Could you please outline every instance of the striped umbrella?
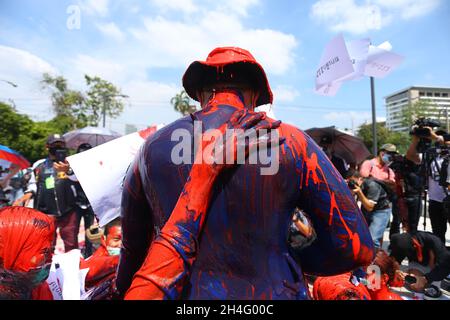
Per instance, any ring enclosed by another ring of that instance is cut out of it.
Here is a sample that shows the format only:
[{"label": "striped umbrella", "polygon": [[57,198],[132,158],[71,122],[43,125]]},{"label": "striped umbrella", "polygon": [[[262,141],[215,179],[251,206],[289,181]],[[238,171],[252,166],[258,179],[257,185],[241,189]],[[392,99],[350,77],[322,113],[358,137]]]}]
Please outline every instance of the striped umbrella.
[{"label": "striped umbrella", "polygon": [[22,170],[31,166],[27,159],[24,158],[21,154],[14,150],[13,150],[6,146],[2,145],[0,145],[0,159],[2,159],[9,162],[18,165]]}]

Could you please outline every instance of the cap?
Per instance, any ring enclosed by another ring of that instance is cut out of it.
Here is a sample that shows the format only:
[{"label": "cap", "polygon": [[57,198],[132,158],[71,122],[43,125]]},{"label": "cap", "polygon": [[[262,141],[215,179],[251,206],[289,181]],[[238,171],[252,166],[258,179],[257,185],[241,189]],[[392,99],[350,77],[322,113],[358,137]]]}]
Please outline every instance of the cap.
[{"label": "cap", "polygon": [[381,146],[380,151],[384,150],[384,151],[397,153],[397,149],[395,145],[393,144],[387,143],[389,144],[385,144]]},{"label": "cap", "polygon": [[65,143],[65,140],[62,135],[58,134],[53,134],[49,136],[48,136],[47,140],[47,144],[49,145],[57,142],[61,142]]}]

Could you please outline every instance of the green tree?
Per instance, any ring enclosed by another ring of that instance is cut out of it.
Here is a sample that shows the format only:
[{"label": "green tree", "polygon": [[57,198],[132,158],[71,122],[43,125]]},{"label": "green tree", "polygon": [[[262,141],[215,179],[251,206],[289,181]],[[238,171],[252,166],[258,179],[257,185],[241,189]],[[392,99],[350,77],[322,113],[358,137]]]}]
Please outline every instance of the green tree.
[{"label": "green tree", "polygon": [[402,108],[400,112],[401,120],[402,125],[406,127],[410,127],[414,122],[417,118],[426,117],[433,117],[433,114],[438,114],[438,106],[432,101],[428,99],[420,99],[413,103],[409,103],[407,106]]},{"label": "green tree", "polygon": [[13,107],[5,103],[0,102],[0,117],[3,121],[0,121],[0,144],[5,145],[19,152],[32,163],[37,160],[45,157],[47,153],[45,149],[45,145],[48,135],[55,133],[60,133],[61,131],[51,123],[47,122],[33,122],[27,115],[22,115],[15,111]]},{"label": "green tree", "polygon": [[[411,142],[411,139],[408,133],[402,132],[397,132],[391,131],[386,128],[385,122],[376,122],[377,138],[377,147],[378,151],[383,144],[390,143],[395,144],[399,153],[404,154],[408,148]],[[357,136],[361,138],[364,142],[369,151],[373,151],[373,145],[372,124],[362,124],[357,132]]]},{"label": "green tree", "polygon": [[111,83],[97,76],[93,77],[86,75],[85,76],[86,83],[89,87],[86,93],[85,106],[84,104],[83,113],[89,125],[97,126],[104,112],[106,116],[113,118],[118,117],[123,112],[124,104],[120,99],[120,97],[128,97],[121,93],[121,90]]},{"label": "green tree", "polygon": [[174,110],[180,113],[184,116],[194,112],[197,110],[195,105],[191,105],[191,101],[189,97],[186,92],[186,91],[182,90],[182,91],[174,96],[170,101],[174,108]]},{"label": "green tree", "polygon": [[50,90],[53,109],[57,117],[61,117],[68,120],[67,123],[70,123],[70,129],[74,129],[86,126],[87,122],[84,113],[84,101],[85,99],[83,95],[80,91],[73,90],[68,87],[67,80],[61,76],[53,76],[45,72],[41,81],[42,88]]}]

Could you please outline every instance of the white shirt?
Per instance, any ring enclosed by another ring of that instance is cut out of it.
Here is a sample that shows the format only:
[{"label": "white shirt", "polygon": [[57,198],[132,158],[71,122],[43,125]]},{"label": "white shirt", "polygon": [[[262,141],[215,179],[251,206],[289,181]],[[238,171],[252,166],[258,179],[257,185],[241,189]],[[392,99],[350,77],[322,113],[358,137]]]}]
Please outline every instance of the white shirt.
[{"label": "white shirt", "polygon": [[441,167],[443,162],[443,158],[439,156],[437,156],[435,160],[432,161],[430,165],[431,171],[431,176],[428,177],[429,188],[428,192],[429,200],[431,200],[439,202],[443,202],[443,201],[446,196],[445,192],[444,192],[443,188],[436,179],[438,180],[440,174],[439,171]]}]

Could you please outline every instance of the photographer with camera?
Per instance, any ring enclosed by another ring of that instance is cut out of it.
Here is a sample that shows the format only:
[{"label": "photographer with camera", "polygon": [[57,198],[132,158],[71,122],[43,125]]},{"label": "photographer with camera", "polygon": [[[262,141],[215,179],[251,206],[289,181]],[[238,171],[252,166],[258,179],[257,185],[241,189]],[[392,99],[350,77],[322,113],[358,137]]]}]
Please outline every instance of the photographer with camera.
[{"label": "photographer with camera", "polygon": [[356,195],[362,206],[361,209],[369,226],[369,230],[373,241],[376,248],[381,248],[382,239],[391,215],[391,203],[385,189],[378,181],[371,177],[364,177],[356,170],[350,169],[347,175],[348,185],[354,195]]},{"label": "photographer with camera", "polygon": [[398,198],[397,202],[393,206],[393,220],[390,227],[390,238],[395,234],[400,233],[400,222],[402,223],[403,231],[411,233],[417,231],[421,209],[421,194],[423,186],[423,180],[420,173],[420,166],[409,160],[405,156],[397,155],[390,166],[395,172],[397,183],[396,191]]},{"label": "photographer with camera", "polygon": [[395,145],[388,143],[381,146],[376,157],[372,159],[364,161],[361,166],[360,171],[361,176],[365,178],[371,177],[380,181],[384,183],[394,191],[396,181],[395,173],[389,166],[392,162],[394,157],[397,153],[397,149]]},{"label": "photographer with camera", "polygon": [[13,204],[16,205],[22,205],[27,203],[32,197],[34,200],[34,208],[49,215],[53,216],[56,220],[56,225],[60,230],[60,234],[63,241],[66,252],[78,248],[78,236],[80,220],[76,212],[76,193],[74,183],[69,177],[73,176],[73,172],[66,160],[67,152],[65,142],[61,135],[57,134],[53,134],[48,137],[46,145],[48,152],[48,157],[42,161],[35,168],[24,196]]},{"label": "photographer with camera", "polygon": [[[444,139],[445,131],[441,130],[434,132],[432,127],[438,127],[439,123],[426,119],[417,120],[410,133],[412,136],[412,142],[406,154],[406,158],[416,164],[421,166],[422,172],[428,193],[429,201],[428,211],[431,222],[433,232],[445,245],[445,235],[447,228],[447,222],[450,222],[449,213],[446,211],[443,203],[448,193],[447,188],[440,184],[440,180],[442,173],[442,165],[446,156],[447,144]],[[435,142],[435,147],[431,146],[433,141]]]}]

